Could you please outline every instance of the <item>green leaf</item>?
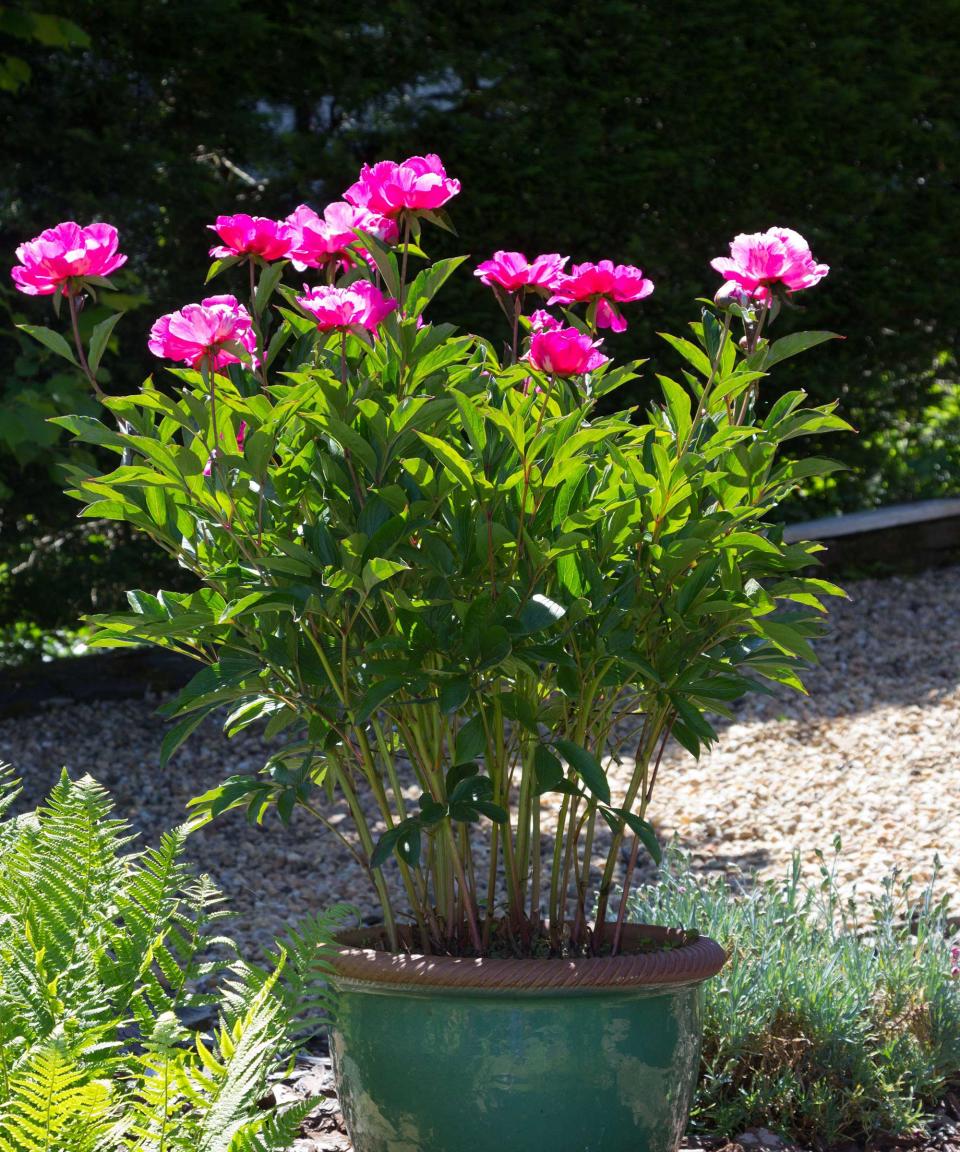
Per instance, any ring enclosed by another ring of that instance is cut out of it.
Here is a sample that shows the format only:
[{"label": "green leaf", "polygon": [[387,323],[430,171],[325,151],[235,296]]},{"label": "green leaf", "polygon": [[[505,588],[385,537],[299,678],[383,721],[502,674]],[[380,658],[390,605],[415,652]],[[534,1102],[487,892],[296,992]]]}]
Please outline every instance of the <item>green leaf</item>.
[{"label": "green leaf", "polygon": [[416,317],[420,315],[449,277],[468,257],[463,256],[441,260],[429,268],[422,270],[414,279],[407,290],[405,310],[407,316]]},{"label": "green leaf", "polygon": [[356,233],[371,256],[382,278],[390,296],[398,300],[400,296],[400,281],[399,270],[395,254],[376,237],[360,229],[355,229]]},{"label": "green leaf", "polygon": [[765,371],[775,364],[825,342],[837,339],[844,339],[839,334],[828,331],[811,331],[791,334],[772,343],[766,351],[762,366]]},{"label": "green leaf", "polygon": [[535,751],[534,758],[535,792],[539,795],[556,790],[561,783],[565,781],[563,767],[559,759],[544,745],[538,745]]},{"label": "green leaf", "polygon": [[49,423],[54,424],[67,430],[83,442],[123,450],[127,445],[127,441],[119,434],[94,417],[70,415],[50,418]]},{"label": "green leaf", "polygon": [[421,847],[421,831],[418,817],[410,817],[385,832],[376,845],[371,857],[371,868],[381,868],[394,851],[407,865],[416,866],[419,862]]},{"label": "green leaf", "polygon": [[530,634],[545,630],[562,619],[566,613],[566,609],[560,604],[541,594],[535,594],[527,602],[522,609],[519,618],[525,633]]},{"label": "green leaf", "polygon": [[88,352],[88,362],[91,372],[96,375],[104,352],[114,328],[122,316],[122,311],[113,314],[99,324],[93,329]]},{"label": "green leaf", "polygon": [[238,264],[245,257],[237,256],[232,256],[214,260],[209,268],[204,283],[208,283],[213,279],[218,276],[224,271]]},{"label": "green leaf", "polygon": [[448,770],[445,779],[445,789],[448,797],[453,794],[463,780],[479,775],[479,767],[475,762],[472,761],[455,765]]},{"label": "green leaf", "polygon": [[416,867],[420,860],[422,841],[419,823],[412,819],[403,822],[400,834],[396,841],[395,850],[400,859],[412,867]]},{"label": "green leaf", "polygon": [[691,574],[683,583],[677,597],[677,610],[685,615],[691,605],[717,571],[720,565],[719,557],[709,557],[700,560],[694,568]]},{"label": "green leaf", "polygon": [[366,562],[362,571],[362,581],[367,592],[371,591],[376,585],[409,568],[408,564],[379,557],[374,557]]},{"label": "green leaf", "polygon": [[704,351],[688,340],[676,337],[670,334],[661,332],[659,335],[706,378],[710,377],[712,370],[711,362]]},{"label": "green leaf", "polygon": [[402,833],[400,826],[396,826],[384,833],[378,841],[371,856],[370,862],[371,868],[381,868],[389,859]]},{"label": "green leaf", "polygon": [[254,297],[254,309],[257,315],[261,316],[282,277],[287,261],[280,260],[270,264],[264,269],[260,276]]},{"label": "green leaf", "polygon": [[609,781],[601,764],[591,753],[572,741],[565,739],[555,740],[555,746],[570,766],[580,777],[590,792],[602,803],[609,804],[611,797]]},{"label": "green leaf", "polygon": [[662,862],[662,850],[657,838],[655,830],[652,825],[635,814],[624,808],[610,809],[621,818],[640,840],[658,867]]},{"label": "green leaf", "polygon": [[474,479],[469,463],[451,446],[442,440],[418,431],[417,436],[432,450],[447,472],[456,480],[470,490],[474,488]]},{"label": "green leaf", "polygon": [[365,694],[356,711],[356,723],[363,725],[391,696],[404,687],[407,682],[406,678],[399,676],[391,676],[370,687]]},{"label": "green leaf", "polygon": [[455,742],[454,765],[459,765],[478,759],[486,753],[486,739],[482,716],[478,714],[459,728]]},{"label": "green leaf", "polygon": [[477,800],[473,803],[477,811],[486,816],[495,823],[502,824],[506,823],[509,818],[508,812],[504,808],[489,801],[483,800]]},{"label": "green leaf", "polygon": [[677,441],[681,443],[685,440],[691,428],[692,422],[692,403],[689,392],[667,376],[657,375],[662,388],[671,422],[673,426]]},{"label": "green leaf", "polygon": [[33,338],[53,352],[70,362],[74,366],[80,369],[80,365],[71,347],[63,336],[59,333],[46,327],[24,324],[18,324],[17,328]]},{"label": "green leaf", "polygon": [[165,768],[175,753],[200,724],[205,720],[210,713],[220,706],[220,700],[214,703],[188,715],[183,719],[171,726],[166,733],[162,742],[159,755],[159,768]]},{"label": "green leaf", "polygon": [[456,711],[464,705],[469,696],[471,685],[469,677],[463,676],[443,683],[439,693],[439,700],[441,711],[448,713]]}]

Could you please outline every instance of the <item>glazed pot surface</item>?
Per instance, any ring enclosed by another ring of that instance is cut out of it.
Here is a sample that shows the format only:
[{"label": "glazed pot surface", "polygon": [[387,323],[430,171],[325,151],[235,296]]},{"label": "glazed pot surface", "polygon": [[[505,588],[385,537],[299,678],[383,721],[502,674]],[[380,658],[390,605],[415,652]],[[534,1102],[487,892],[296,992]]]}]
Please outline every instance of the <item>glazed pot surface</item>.
[{"label": "glazed pot surface", "polygon": [[[720,969],[725,955],[717,945],[703,939],[698,954],[667,965],[686,976],[647,984],[627,979],[630,964],[611,971],[609,959],[566,961],[467,961],[364,953],[373,978],[363,979],[360,949],[353,948],[336,981],[340,999],[331,1044],[344,1116],[358,1152],[673,1152],[683,1135],[698,1073],[703,971]],[[529,964],[555,965],[557,983],[551,987],[522,987]],[[615,958],[645,962],[656,972],[659,955]],[[589,981],[605,963],[607,984]],[[449,987],[451,964],[458,984]],[[509,982],[515,973],[521,986]]]}]

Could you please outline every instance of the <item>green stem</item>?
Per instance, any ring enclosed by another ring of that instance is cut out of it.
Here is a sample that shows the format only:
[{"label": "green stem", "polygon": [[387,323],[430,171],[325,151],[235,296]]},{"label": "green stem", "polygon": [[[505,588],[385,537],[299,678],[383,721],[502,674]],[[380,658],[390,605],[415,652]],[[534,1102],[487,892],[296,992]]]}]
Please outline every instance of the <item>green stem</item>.
[{"label": "green stem", "polygon": [[731,322],[731,314],[727,312],[724,318],[724,326],[716,356],[711,365],[711,370],[700,396],[697,409],[682,445],[678,450],[677,459],[683,456],[697,427],[700,417],[705,410],[710,390],[712,386],[721,363],[726,342],[729,337]]},{"label": "green stem", "polygon": [[[551,883],[549,914],[551,933],[558,933],[562,930],[563,914],[566,909],[561,909],[561,895],[560,888],[564,842],[563,833],[570,803],[570,794],[564,793],[560,809],[558,814],[554,842],[553,860],[550,879]],[[559,937],[555,936],[555,943],[559,942]]]},{"label": "green stem", "polygon": [[[632,811],[637,796],[642,787],[645,794],[651,757],[659,739],[667,716],[666,709],[647,717],[637,752],[637,762],[622,805],[625,810]],[[620,850],[624,836],[625,825],[613,834],[600,886],[594,932],[595,948],[599,949],[603,944],[607,908]]]}]

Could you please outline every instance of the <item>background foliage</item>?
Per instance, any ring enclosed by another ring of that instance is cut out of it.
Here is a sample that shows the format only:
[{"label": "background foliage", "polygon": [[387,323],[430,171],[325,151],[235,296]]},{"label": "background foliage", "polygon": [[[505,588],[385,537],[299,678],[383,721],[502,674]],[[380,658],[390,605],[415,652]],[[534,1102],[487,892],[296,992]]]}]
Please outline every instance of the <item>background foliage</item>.
[{"label": "background foliage", "polygon": [[[495,245],[568,252],[578,261],[608,256],[640,264],[658,286],[617,345],[618,356],[655,355],[636,396],[643,400],[659,368],[654,331],[671,327],[716,280],[707,265],[736,232],[789,223],[834,270],[817,291],[801,298],[804,328],[832,327],[848,337],[813,364],[782,373],[777,389],[804,384],[817,403],[841,393],[844,413],[862,432],[843,446],[850,473],[812,494],[807,513],[955,492],[959,470],[955,310],[949,290],[960,274],[960,215],[957,190],[960,123],[956,25],[941,2],[741,3],[734,12],[683,0],[669,5],[608,0],[557,5],[534,0],[515,10],[484,0],[468,5],[405,2],[297,5],[287,0],[181,0],[137,6],[122,0],[33,0],[0,10],[0,112],[6,148],[0,180],[0,249],[9,265],[15,244],[63,218],[105,218],[119,226],[130,261],[121,278],[121,305],[135,313],[119,330],[125,356],[115,388],[132,390],[151,368],[143,337],[154,316],[185,303],[206,266],[207,225],[218,212],[286,213],[304,199],[318,207],[339,195],[363,160],[436,150],[465,186],[456,210],[461,236],[433,242],[432,257],[465,250],[483,259]],[[0,617],[67,623],[89,607],[91,584],[102,608],[112,589],[132,583],[112,570],[114,549],[78,545],[61,595],[49,596],[46,573],[63,573],[61,538],[73,515],[52,476],[63,445],[43,419],[54,412],[76,411],[77,382],[52,364],[42,349],[25,349],[5,322],[0,347],[0,575]],[[449,318],[491,333],[500,322],[490,295],[464,275],[446,297]],[[15,297],[4,281],[0,296],[5,311],[35,323],[42,305]],[[35,553],[28,585],[10,571]]]}]

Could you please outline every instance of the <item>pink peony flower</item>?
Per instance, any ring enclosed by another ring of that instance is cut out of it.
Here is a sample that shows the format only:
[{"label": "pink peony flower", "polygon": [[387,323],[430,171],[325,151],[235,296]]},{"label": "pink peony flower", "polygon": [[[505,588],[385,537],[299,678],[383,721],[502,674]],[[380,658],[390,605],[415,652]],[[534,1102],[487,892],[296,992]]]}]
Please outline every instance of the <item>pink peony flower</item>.
[{"label": "pink peony flower", "polygon": [[301,308],[316,320],[318,328],[322,331],[338,330],[343,331],[364,329],[373,332],[388,314],[396,308],[398,302],[392,298],[387,298],[373,285],[365,281],[359,281],[347,287],[321,286],[312,289],[304,285],[304,296],[296,297]]},{"label": "pink peony flower", "polygon": [[344,194],[344,198],[352,204],[386,216],[395,216],[403,210],[417,211],[438,209],[460,192],[461,186],[458,180],[448,177],[440,158],[433,153],[426,156],[413,156],[399,164],[392,161],[383,161],[372,166],[364,165],[359,178]]},{"label": "pink peony flower", "polygon": [[322,217],[307,205],[301,204],[284,221],[292,230],[295,237],[290,254],[294,267],[301,271],[308,267],[322,267],[333,257],[348,258],[347,248],[359,242],[354,230],[359,229],[391,245],[398,240],[398,228],[395,220],[339,200],[327,206]]},{"label": "pink peony flower", "polygon": [[531,329],[533,333],[544,331],[556,331],[563,327],[562,322],[544,309],[538,309],[531,314],[530,318]]},{"label": "pink peony flower", "polygon": [[634,302],[649,296],[654,290],[653,282],[644,277],[641,269],[627,265],[615,265],[609,260],[603,260],[598,263],[584,263],[573,267],[570,273],[562,276],[554,294],[547,303],[576,303],[597,301],[596,322],[598,327],[609,328],[617,333],[626,330],[626,322],[610,302],[623,303]]},{"label": "pink peony flower", "polygon": [[527,358],[533,367],[546,373],[565,377],[593,371],[609,360],[597,350],[601,341],[591,341],[589,336],[572,327],[556,328],[535,332],[531,339],[530,350]]},{"label": "pink peony flower", "polygon": [[185,363],[195,368],[205,360],[217,371],[229,364],[241,362],[241,357],[224,345],[239,345],[253,356],[256,349],[256,339],[249,313],[232,294],[207,298],[200,303],[187,304],[183,309],[160,317],[152,327],[147,347],[156,355]]},{"label": "pink peony flower", "polygon": [[750,290],[781,284],[790,292],[813,286],[828,274],[830,267],[815,262],[807,242],[795,231],[782,228],[773,228],[764,233],[739,234],[730,245],[730,257],[719,257],[711,261],[711,266],[729,281],[734,281]]},{"label": "pink peony flower", "polygon": [[215,224],[207,226],[223,240],[222,245],[212,247],[209,251],[210,256],[220,258],[248,255],[256,255],[268,261],[283,259],[289,255],[294,236],[293,231],[286,222],[240,213],[231,216],[219,215]]},{"label": "pink peony flower", "polygon": [[11,269],[11,275],[19,291],[29,295],[51,295],[59,289],[67,295],[69,280],[90,276],[107,277],[123,265],[128,257],[117,252],[118,236],[116,228],[106,223],[96,223],[83,227],[68,220],[16,248],[16,255],[21,264]]},{"label": "pink peony flower", "polygon": [[485,285],[500,288],[511,293],[515,293],[526,287],[553,290],[559,285],[567,258],[554,253],[540,255],[530,262],[523,253],[499,250],[492,258],[478,265],[474,272]]},{"label": "pink peony flower", "polygon": [[[237,431],[236,438],[238,451],[242,454],[244,446],[245,436],[247,426],[245,421],[241,421]],[[203,471],[203,475],[208,477],[212,475],[214,459],[212,454],[208,458]],[[223,441],[223,433],[220,433],[219,439]]]}]

